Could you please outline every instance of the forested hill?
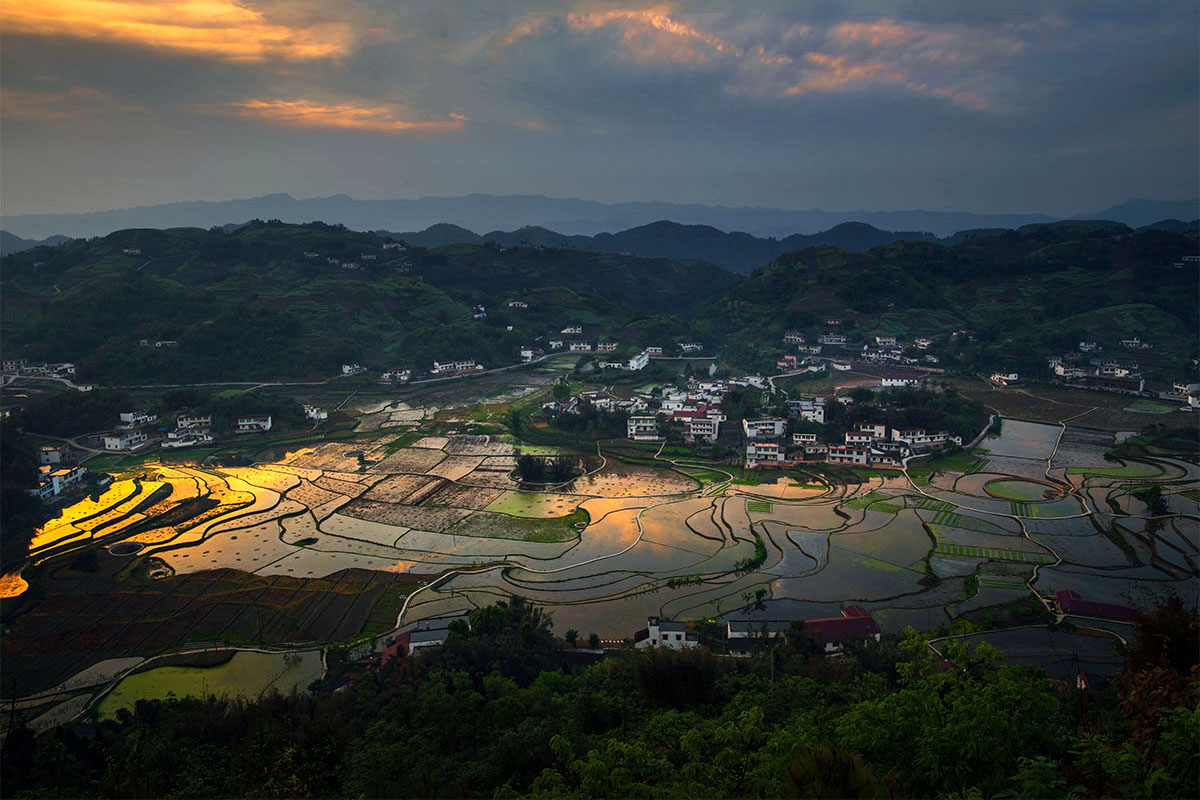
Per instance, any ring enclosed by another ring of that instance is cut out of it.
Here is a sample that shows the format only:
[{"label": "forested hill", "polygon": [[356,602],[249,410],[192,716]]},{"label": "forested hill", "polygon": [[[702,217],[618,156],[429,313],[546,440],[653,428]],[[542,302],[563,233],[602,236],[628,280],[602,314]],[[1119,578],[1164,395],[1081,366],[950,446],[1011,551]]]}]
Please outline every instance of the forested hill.
[{"label": "forested hill", "polygon": [[[397,249],[380,236],[317,223],[305,225],[255,222],[232,230],[136,229],[10,255],[3,260],[0,332],[4,336],[5,356],[77,363],[79,380],[156,383],[318,377],[339,373],[342,363],[357,361],[381,368],[427,369],[433,359],[473,358],[487,365],[514,363],[520,346],[535,336],[572,322],[593,326],[619,337],[629,326],[683,335],[687,326],[680,319],[738,280],[735,275],[710,263],[495,245]],[[524,298],[530,307],[518,314],[506,308],[507,300]],[[170,347],[139,346],[142,340],[178,342]],[[476,304],[486,307],[486,318],[476,319]]]},{"label": "forested hill", "polygon": [[556,248],[631,254],[644,257],[706,260],[745,275],[782,253],[819,245],[829,245],[854,250],[865,250],[879,245],[902,240],[938,240],[932,233],[915,231],[884,231],[862,222],[846,222],[821,232],[809,235],[795,234],[781,239],[756,237],[747,233],[723,231],[707,225],[688,225],[662,220],[615,233],[600,233],[593,236],[561,234],[543,227],[529,226],[510,231],[494,231],[481,235],[456,225],[439,224],[418,232],[385,234],[407,242],[430,247],[456,243],[476,243],[493,242],[502,246],[537,245]]},{"label": "forested hill", "polygon": [[[1191,797],[1199,783],[1195,608],[1168,597],[1134,619],[1119,686],[1092,691],[1052,685],[1042,672],[1007,663],[986,641],[969,647],[967,637],[942,639],[939,659],[920,635],[850,644],[842,657],[823,657],[820,641],[794,628],[749,658],[720,658],[706,649],[625,651],[586,668],[560,647],[542,611],[516,599],[477,610],[470,630],[460,623],[444,646],[416,657],[401,656],[372,671],[345,662],[343,648],[328,653],[329,670],[312,695],[269,696],[250,702],[221,698],[141,701],[106,722],[82,720],[37,737],[25,726],[9,730],[0,761],[6,797],[429,797],[562,798]],[[707,639],[719,625],[709,622],[699,635]]]},{"label": "forested hill", "polygon": [[1197,252],[1197,234],[1148,229],[1135,231],[1118,224],[1060,223],[997,233],[981,233],[951,246],[928,242],[895,242],[860,253],[826,246],[782,254],[730,289],[706,310],[704,336],[727,340],[727,359],[769,368],[785,330],[796,329],[814,336],[830,331],[829,318],[842,320],[837,330],[862,341],[875,333],[909,338],[969,330],[973,344],[966,364],[948,364],[982,369],[1008,363],[1014,371],[1043,371],[1047,355],[1060,355],[1082,339],[1101,339],[1115,346],[1117,339],[1137,336],[1160,345],[1175,344],[1179,357],[1194,355],[1200,313],[1196,301],[1200,288],[1196,262],[1181,260]]}]

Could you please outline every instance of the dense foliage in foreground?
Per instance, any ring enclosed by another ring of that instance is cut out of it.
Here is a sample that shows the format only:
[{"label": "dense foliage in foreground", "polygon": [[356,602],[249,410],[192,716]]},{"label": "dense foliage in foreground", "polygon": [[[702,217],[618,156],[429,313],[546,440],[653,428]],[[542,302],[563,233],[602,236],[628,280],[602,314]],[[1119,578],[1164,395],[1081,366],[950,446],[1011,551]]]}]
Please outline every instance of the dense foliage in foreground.
[{"label": "dense foliage in foreground", "polygon": [[216,699],[145,702],[113,723],[74,725],[37,739],[24,729],[13,730],[3,745],[4,796],[221,797],[397,796],[676,797],[1108,796],[1155,797],[1191,796],[1199,780],[1195,614],[1172,598],[1138,619],[1140,635],[1118,688],[1085,692],[1056,690],[1040,675],[1006,665],[984,644],[970,651],[952,641],[942,662],[919,637],[862,648],[834,660],[813,654],[812,641],[797,631],[771,653],[748,659],[720,659],[706,650],[633,652],[570,671],[543,615],[518,601],[481,610],[470,633],[462,626],[442,650],[416,659],[401,658],[338,693],[266,698],[254,703]]}]

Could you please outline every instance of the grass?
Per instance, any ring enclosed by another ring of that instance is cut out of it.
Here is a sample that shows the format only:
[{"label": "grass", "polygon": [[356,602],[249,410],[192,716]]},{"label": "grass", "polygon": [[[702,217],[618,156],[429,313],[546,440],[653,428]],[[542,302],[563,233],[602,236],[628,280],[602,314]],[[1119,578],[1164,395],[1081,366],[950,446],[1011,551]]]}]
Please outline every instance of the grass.
[{"label": "grass", "polygon": [[761,513],[770,513],[772,510],[772,504],[764,501],[748,500],[746,503],[746,509],[748,512]]},{"label": "grass", "polygon": [[1046,563],[1045,555],[1018,551],[963,545],[941,542],[938,546],[937,551],[938,555],[954,557],[967,557],[1040,564]]},{"label": "grass", "polygon": [[978,580],[979,586],[988,588],[1021,590],[1026,588],[1024,582],[1018,579],[991,575],[979,575]]},{"label": "grass", "polygon": [[1123,462],[1122,467],[1102,468],[1068,468],[1067,475],[1080,475],[1085,478],[1129,478],[1150,477],[1162,474],[1160,469],[1152,465],[1138,462]]},{"label": "grass", "polygon": [[566,516],[551,518],[525,518],[483,511],[476,512],[458,521],[444,532],[448,534],[473,537],[506,539],[540,543],[553,543],[569,541],[579,537],[582,526],[576,527],[581,522],[585,527],[590,521],[589,513],[581,508]]},{"label": "grass", "polygon": [[944,509],[936,511],[931,521],[931,524],[943,525],[951,527],[961,527],[962,516],[947,509]]},{"label": "grass", "polygon": [[846,507],[862,510],[866,509],[876,502],[887,499],[885,496],[876,492],[871,492],[866,495],[847,502],[843,504]]},{"label": "grass", "polygon": [[1192,489],[1181,492],[1182,496],[1186,497],[1196,502],[1200,502],[1200,489]]},{"label": "grass", "polygon": [[964,451],[959,451],[954,453],[932,457],[925,466],[930,470],[950,471],[968,474],[973,474],[983,470],[987,463],[986,461],[977,457],[974,452]]}]

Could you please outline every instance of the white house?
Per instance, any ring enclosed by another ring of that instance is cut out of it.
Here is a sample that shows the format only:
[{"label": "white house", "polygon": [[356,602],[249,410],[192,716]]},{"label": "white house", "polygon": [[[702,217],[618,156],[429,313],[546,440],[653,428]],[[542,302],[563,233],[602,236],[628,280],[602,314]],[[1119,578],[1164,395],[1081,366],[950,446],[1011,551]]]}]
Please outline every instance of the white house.
[{"label": "white house", "polygon": [[366,369],[357,363],[342,364],[342,374],[347,376],[360,374],[366,371]]},{"label": "white house", "polygon": [[70,445],[63,443],[62,444],[41,445],[38,454],[38,461],[40,465],[52,465],[60,463],[70,455]]},{"label": "white house", "polygon": [[636,648],[663,647],[678,650],[697,647],[699,643],[697,633],[688,631],[685,622],[664,621],[657,617],[649,617],[647,625],[649,633],[647,638],[636,643]]},{"label": "white house", "polygon": [[1099,351],[1101,349],[1095,341],[1081,341],[1078,345],[1078,350],[1082,353]]},{"label": "white house", "polygon": [[942,448],[952,441],[956,444],[961,444],[961,437],[951,437],[947,432],[943,431],[928,434],[924,428],[901,428],[892,430],[892,441],[904,443],[914,448]]},{"label": "white house", "polygon": [[560,339],[552,339],[548,341],[548,345],[552,350],[556,350],[564,348],[564,341]]},{"label": "white house", "polygon": [[1134,337],[1131,339],[1121,340],[1120,344],[1124,347],[1130,349],[1151,349],[1152,345],[1146,342],[1141,341],[1139,337]]},{"label": "white house", "polygon": [[865,447],[845,445],[829,445],[827,459],[832,463],[841,463],[861,465],[868,465],[870,456],[870,447]]},{"label": "white house", "polygon": [[893,335],[876,335],[874,338],[877,346],[883,347],[885,346],[892,347],[897,345],[897,338]]},{"label": "white house", "polygon": [[652,416],[630,416],[627,421],[627,438],[637,441],[657,441],[659,438],[656,418]]},{"label": "white house", "polygon": [[272,417],[269,415],[251,415],[253,416],[239,417],[237,421],[237,430],[240,433],[255,432],[265,432],[270,430],[272,426]]},{"label": "white house", "polygon": [[574,341],[569,344],[569,352],[592,352],[592,345],[590,342],[580,341]]},{"label": "white house", "polygon": [[180,429],[206,428],[210,428],[212,424],[212,419],[211,415],[193,415],[185,414],[176,418],[176,427]]},{"label": "white house", "polygon": [[860,422],[855,425],[855,431],[869,434],[874,439],[887,439],[887,425],[880,423],[874,423]]},{"label": "white house", "polygon": [[846,342],[846,336],[838,334],[823,334],[818,339],[818,343],[825,345],[844,345]]},{"label": "white house", "polygon": [[135,431],[131,431],[112,435],[105,435],[103,438],[105,449],[110,451],[131,450],[147,442],[148,438],[146,434]]},{"label": "white house", "polygon": [[834,370],[843,371],[849,371],[852,367],[851,361],[835,360],[831,362],[831,364]]},{"label": "white house", "polygon": [[511,309],[527,309],[529,304],[524,301],[515,300],[507,302],[507,307]]},{"label": "white house", "polygon": [[578,325],[569,325],[561,329],[560,333],[570,335],[575,335],[582,334],[582,326]]},{"label": "white house", "polygon": [[806,433],[796,432],[792,437],[793,445],[802,445],[813,444],[818,441],[818,435],[814,433]]},{"label": "white house", "polygon": [[869,446],[876,438],[869,433],[858,431],[846,432],[845,440],[846,445],[857,447]]},{"label": "white house", "polygon": [[688,436],[694,440],[701,440],[710,442],[714,442],[718,438],[719,432],[719,420],[713,418],[705,417],[703,418],[693,418],[687,419],[685,424]]},{"label": "white house", "polygon": [[311,405],[305,403],[304,407],[304,411],[307,418],[317,422],[328,420],[328,411],[324,409]]},{"label": "white house", "polygon": [[119,417],[122,427],[132,428],[141,425],[148,424],[157,420],[157,414],[149,414],[143,411],[133,411],[131,412],[120,412]]},{"label": "white house", "polygon": [[140,248],[132,247],[123,248],[122,252],[127,255],[140,255],[141,253]]},{"label": "white house", "polygon": [[772,442],[758,442],[752,441],[746,445],[746,464],[749,469],[762,464],[777,464],[786,462],[786,454],[784,450],[779,444]]},{"label": "white house", "polygon": [[609,342],[598,342],[596,346],[597,352],[607,353],[614,352],[618,346],[618,342]]},{"label": "white house", "polygon": [[659,357],[663,356],[663,348],[660,346],[648,346],[645,351],[650,357]]},{"label": "white house", "polygon": [[1018,373],[1012,372],[1007,373],[995,373],[991,375],[990,380],[993,386],[1004,388],[1020,383],[1020,378]]},{"label": "white house", "polygon": [[784,333],[783,340],[785,343],[792,344],[804,344],[805,338],[800,332],[793,330],[789,330]]},{"label": "white house", "polygon": [[746,437],[752,439],[782,436],[784,432],[784,419],[769,417],[755,420],[743,419],[743,430]]},{"label": "white house", "polygon": [[679,343],[679,349],[684,354],[699,352],[703,350],[703,344],[699,342],[691,341]]},{"label": "white house", "polygon": [[382,373],[380,381],[397,381],[403,383],[408,382],[411,378],[411,370],[408,369],[398,370],[393,369]]},{"label": "white house", "polygon": [[921,336],[923,337],[917,337],[914,341],[915,346],[919,349],[928,349],[934,342],[933,338]]},{"label": "white house", "polygon": [[639,371],[647,366],[650,355],[648,350],[644,350],[629,359],[627,367],[630,371]]},{"label": "white house", "polygon": [[917,388],[919,385],[919,380],[915,377],[900,375],[885,375],[881,377],[881,385],[885,388],[897,388],[902,387]]},{"label": "white house", "polygon": [[797,414],[804,420],[824,424],[825,420],[825,405],[821,400],[796,399],[794,400],[788,400],[788,407],[790,412]]}]

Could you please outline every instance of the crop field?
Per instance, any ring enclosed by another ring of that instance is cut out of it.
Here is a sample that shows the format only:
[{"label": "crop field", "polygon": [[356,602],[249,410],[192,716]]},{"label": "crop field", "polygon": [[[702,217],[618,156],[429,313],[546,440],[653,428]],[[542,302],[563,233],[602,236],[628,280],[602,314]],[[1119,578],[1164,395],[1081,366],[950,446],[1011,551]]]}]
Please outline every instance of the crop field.
[{"label": "crop field", "polygon": [[[467,417],[440,388],[436,407],[408,397],[404,410],[366,403],[359,422],[402,412],[411,416],[410,434],[361,426],[355,440],[300,448],[274,461],[226,470],[146,463],[139,478],[117,481],[96,500],[82,500],[45,526],[33,543],[36,565],[0,578],[0,599],[10,630],[0,641],[6,674],[16,675],[19,695],[44,688],[105,659],[153,656],[192,643],[340,642],[391,631],[404,607],[403,625],[519,594],[550,612],[557,631],[571,627],[617,640],[630,636],[651,615],[744,617],[747,596],[763,588],[770,613],[819,608],[835,615],[842,602],[864,602],[886,611],[891,624],[940,625],[965,605],[967,576],[978,572],[979,603],[1028,596],[1022,577],[1061,556],[1071,571],[1043,572],[1032,588],[1041,593],[1067,582],[1081,593],[1120,572],[1124,587],[1196,576],[1195,505],[1194,465],[1156,455],[1115,468],[1103,458],[1110,442],[1099,436],[1070,436],[1066,471],[1074,480],[1132,478],[1144,484],[1170,480],[1172,511],[1156,535],[1140,524],[1122,533],[1144,557],[1140,573],[1125,573],[1131,561],[1107,533],[1114,519],[1104,486],[1091,496],[1096,525],[1074,497],[1045,500],[1047,463],[1063,428],[1004,419],[1001,433],[978,451],[935,459],[919,492],[902,474],[871,472],[862,477],[765,476],[730,462],[674,467],[650,448],[602,445],[576,454],[595,471],[547,491],[521,491],[512,477],[516,452],[527,447],[510,437],[454,434],[448,420]],[[90,572],[74,567],[79,551],[95,548],[99,569]],[[138,552],[105,549],[123,541],[146,545]]]}]

